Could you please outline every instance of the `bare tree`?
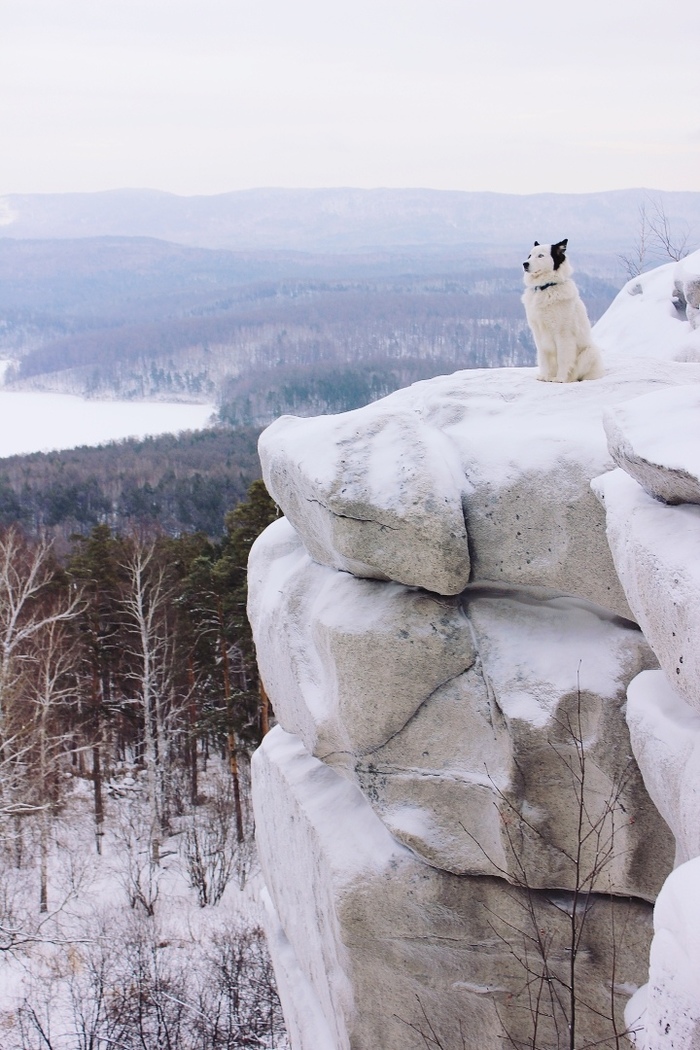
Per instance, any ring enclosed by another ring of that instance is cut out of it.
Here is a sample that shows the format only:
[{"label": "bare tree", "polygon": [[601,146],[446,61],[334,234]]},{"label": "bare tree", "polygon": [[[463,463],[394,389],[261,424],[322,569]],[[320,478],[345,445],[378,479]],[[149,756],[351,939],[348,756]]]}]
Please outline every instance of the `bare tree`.
[{"label": "bare tree", "polygon": [[125,569],[128,581],[123,604],[130,630],[130,653],[133,669],[129,675],[134,687],[134,700],[141,711],[143,723],[143,754],[150,814],[151,861],[156,867],[160,862],[161,839],[167,827],[166,788],[168,749],[168,727],[174,720],[174,690],[175,642],[170,615],[173,593],[167,566],[158,557],[156,542],[133,537]]},{"label": "bare tree", "polygon": [[692,230],[687,223],[674,225],[668,216],[662,199],[647,194],[638,207],[638,220],[637,235],[631,251],[618,256],[629,280],[637,276],[659,259],[667,259],[678,261],[686,256],[692,249]]},{"label": "bare tree", "polygon": [[4,750],[7,746],[8,718],[19,680],[23,673],[22,658],[27,655],[27,650],[41,632],[53,623],[64,623],[75,618],[81,602],[81,593],[76,590],[56,602],[47,603],[43,600],[51,585],[54,574],[51,544],[43,541],[31,545],[14,526],[0,532],[0,744]]},{"label": "bare tree", "polygon": [[[250,806],[243,804],[240,796],[236,798],[234,781],[228,776],[213,777],[211,797],[202,805],[193,808],[188,816],[182,841],[182,851],[191,886],[195,889],[201,907],[217,904],[234,874],[241,890],[245,884],[254,855],[253,826]],[[243,821],[244,837],[240,842],[237,831],[239,812]]]}]

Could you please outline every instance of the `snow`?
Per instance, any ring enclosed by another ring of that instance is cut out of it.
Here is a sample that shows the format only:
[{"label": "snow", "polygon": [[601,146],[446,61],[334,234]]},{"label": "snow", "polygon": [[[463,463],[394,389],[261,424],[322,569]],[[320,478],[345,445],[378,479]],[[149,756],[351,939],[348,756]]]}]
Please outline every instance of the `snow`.
[{"label": "snow", "polygon": [[[91,981],[96,962],[105,968],[107,995],[118,998],[119,981],[129,967],[134,944],[141,944],[167,982],[170,974],[187,997],[183,1003],[186,1019],[197,1012],[200,992],[219,993],[209,966],[219,945],[232,944],[262,924],[261,878],[254,852],[249,855],[248,879],[241,890],[234,874],[218,904],[201,908],[188,878],[183,843],[189,815],[175,819],[172,835],[163,841],[160,867],[155,871],[153,883],[141,883],[153,891],[154,916],[148,916],[139,904],[129,907],[128,893],[133,889],[134,863],[144,871],[148,867],[141,799],[132,793],[126,802],[107,791],[105,832],[100,856],[95,851],[91,790],[86,790],[86,780],[69,776],[64,813],[52,821],[48,882],[49,914],[33,942],[1,954],[0,969],[0,1047],[37,1047],[33,1040],[19,1042],[20,1015],[29,1005],[51,1032],[51,1046],[58,1050],[74,1050],[84,1034],[76,1004],[88,1019],[99,1008]],[[16,868],[7,841],[1,861],[3,919],[8,919],[8,902],[30,934],[37,930],[38,868],[32,824],[23,828],[25,857]],[[213,791],[220,762],[213,760],[208,773],[200,769],[201,785]],[[261,1050],[290,1050],[285,1036],[260,1040]],[[129,779],[133,788],[137,781],[128,776],[115,778],[121,789]]]},{"label": "snow", "polygon": [[640,1050],[664,1050],[675,1047],[695,1050],[700,1044],[700,917],[700,857],[679,866],[669,877],[659,895],[654,912],[654,935],[650,955],[649,983],[636,994],[630,1002],[625,1013],[626,1023],[631,1026],[645,1026],[633,1038],[634,1045]]},{"label": "snow", "polygon": [[[654,357],[669,361],[700,361],[700,328],[693,331],[684,311],[676,307],[673,300],[674,282],[677,275],[677,264],[672,262],[630,280],[622,289],[607,311],[593,328],[594,338],[604,353],[606,364],[642,357]],[[689,276],[700,267],[700,250],[683,261],[683,272]]]},{"label": "snow", "polygon": [[167,433],[201,429],[208,424],[215,409],[215,405],[159,402],[85,400],[76,396],[49,393],[0,391],[0,458],[19,454],[72,448],[83,445],[93,446],[129,437],[141,438]]},{"label": "snow", "polygon": [[662,670],[644,671],[632,681],[628,689],[627,717],[634,752],[649,795],[673,832],[676,843],[676,865],[700,855],[700,827],[697,820],[700,800],[700,714],[680,697]]},{"label": "snow", "polygon": [[646,460],[671,469],[685,470],[700,477],[700,390],[696,387],[674,387],[643,395],[617,408],[615,412],[624,424],[625,433],[635,453]]}]

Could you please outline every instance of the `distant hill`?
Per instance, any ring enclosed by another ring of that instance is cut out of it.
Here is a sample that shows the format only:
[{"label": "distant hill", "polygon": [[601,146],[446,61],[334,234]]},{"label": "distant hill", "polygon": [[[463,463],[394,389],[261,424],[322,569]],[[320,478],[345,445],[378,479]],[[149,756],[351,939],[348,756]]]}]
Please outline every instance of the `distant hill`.
[{"label": "distant hill", "polygon": [[650,196],[661,202],[671,223],[687,223],[700,229],[700,193],[650,191],[635,189],[588,194],[539,194],[526,196],[423,189],[282,189],[268,188],[205,196],[184,197],[158,191],[125,189],[98,193],[10,195],[0,199],[0,238],[33,239],[119,236],[155,238],[184,245],[245,251],[349,252],[402,247],[494,247],[527,246],[534,237],[544,243],[568,236],[580,251],[592,252],[623,252],[636,236],[640,205]]},{"label": "distant hill", "polygon": [[[415,380],[463,368],[530,364],[535,358],[520,299],[522,287],[520,266],[494,267],[464,255],[455,259],[448,250],[428,254],[307,256],[285,253],[242,253],[190,248],[145,238],[88,238],[81,240],[26,241],[0,240],[0,352],[15,360],[4,376],[8,386],[102,397],[178,399],[219,403],[222,419],[261,427],[286,410],[304,414],[356,407]],[[618,290],[613,284],[581,274],[579,279],[593,320],[601,314]]]},{"label": "distant hill", "polygon": [[286,410],[304,414],[354,407],[412,381],[459,368],[532,364],[534,349],[521,304],[523,256],[535,238],[544,242],[568,236],[577,279],[593,322],[603,313],[626,277],[618,255],[633,253],[640,227],[640,207],[660,208],[672,231],[700,230],[700,193],[648,193],[642,189],[578,195],[543,194],[527,196],[423,190],[299,190],[261,189],[204,197],[183,197],[155,191],[125,190],[91,194],[13,195],[0,199],[0,355],[13,361],[5,373],[5,385],[102,397],[175,399],[218,403],[223,421],[261,427]]}]

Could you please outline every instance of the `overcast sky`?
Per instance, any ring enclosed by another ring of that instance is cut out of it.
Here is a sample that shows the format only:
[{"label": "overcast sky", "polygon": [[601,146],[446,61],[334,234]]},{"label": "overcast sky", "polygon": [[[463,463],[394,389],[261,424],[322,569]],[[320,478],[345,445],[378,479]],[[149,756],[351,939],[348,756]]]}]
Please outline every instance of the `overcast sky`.
[{"label": "overcast sky", "polygon": [[208,194],[253,187],[389,186],[515,192],[582,192],[629,187],[700,190],[700,2],[694,0],[401,0],[0,0],[0,193],[87,191],[125,187],[165,189],[180,194]]}]

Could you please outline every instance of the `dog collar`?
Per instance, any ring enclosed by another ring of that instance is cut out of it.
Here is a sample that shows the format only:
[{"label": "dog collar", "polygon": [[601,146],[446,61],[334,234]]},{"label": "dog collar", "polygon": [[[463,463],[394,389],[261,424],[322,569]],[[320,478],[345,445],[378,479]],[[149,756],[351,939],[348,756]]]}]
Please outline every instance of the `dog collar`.
[{"label": "dog collar", "polygon": [[545,290],[548,288],[555,286],[559,282],[549,282],[542,285],[534,286],[536,290]]}]

